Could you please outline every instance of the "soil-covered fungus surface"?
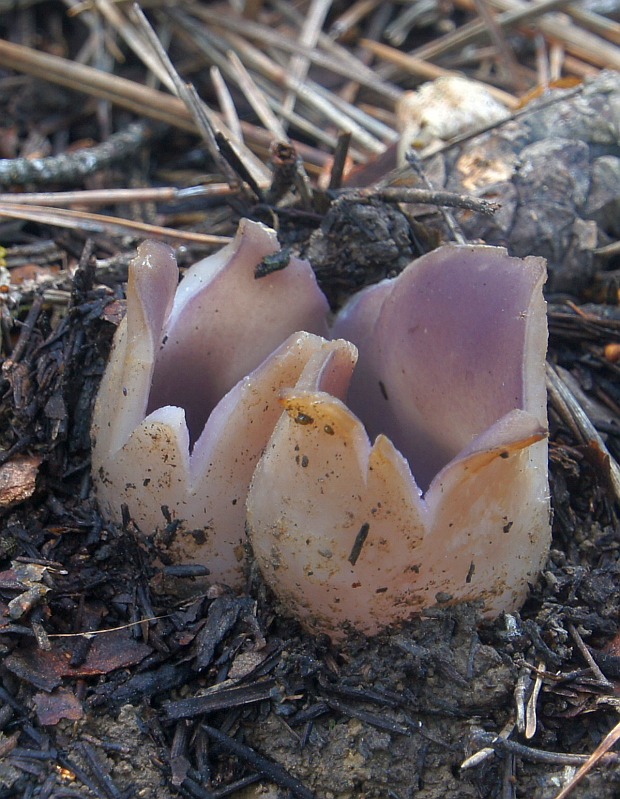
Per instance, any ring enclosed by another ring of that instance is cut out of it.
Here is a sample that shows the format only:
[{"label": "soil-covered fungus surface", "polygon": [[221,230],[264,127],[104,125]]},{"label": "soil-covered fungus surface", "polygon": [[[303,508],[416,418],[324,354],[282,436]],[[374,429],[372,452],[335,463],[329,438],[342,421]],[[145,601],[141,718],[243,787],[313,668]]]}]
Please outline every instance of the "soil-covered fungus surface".
[{"label": "soil-covered fungus surface", "polygon": [[[148,16],[180,73],[195,84],[209,108],[220,110],[225,75],[246,143],[234,149],[234,115],[205,143],[184,100],[148,85],[142,61],[116,33],[120,21],[94,7],[69,18],[63,5],[17,4],[0,24],[0,149],[0,243],[3,248],[0,286],[0,799],[150,798],[483,799],[611,799],[620,795],[620,761],[615,749],[620,671],[620,524],[618,519],[620,434],[618,267],[620,83],[616,72],[599,72],[596,60],[579,78],[507,108],[507,119],[396,165],[397,102],[412,86],[412,73],[378,58],[391,23],[405,37],[389,51],[406,53],[478,18],[463,5],[435,8],[426,23],[397,23],[405,4],[353,3],[316,3],[188,3],[150,9]],[[488,622],[478,605],[441,605],[370,640],[354,632],[341,642],[307,634],[274,599],[253,567],[240,594],[209,580],[206,570],[158,560],[158,540],[175,530],[141,530],[129,513],[115,526],[100,516],[90,470],[92,409],[115,331],[124,314],[127,266],[142,238],[163,238],[175,248],[181,271],[219,246],[213,237],[230,237],[243,216],[275,227],[285,252],[309,258],[333,309],[355,290],[400,272],[411,260],[453,239],[507,246],[512,255],[543,255],[549,262],[549,458],[554,537],[548,561],[522,609]],[[289,104],[280,71],[261,71],[255,45],[274,57],[272,30],[291,45],[312,18],[299,53],[319,52],[298,75],[311,93],[290,113],[290,138],[244,98],[233,49],[277,113]],[[489,79],[514,99],[537,85],[530,34],[515,27],[510,46],[520,69],[518,82]],[[350,128],[323,114],[319,88],[341,98]],[[124,26],[145,37],[144,21],[123,8]],[[104,93],[87,66],[108,78]],[[58,59],[35,67],[33,53]],[[125,59],[112,68],[107,56],[118,51]],[[538,36],[548,36],[548,18],[543,15]]]}]

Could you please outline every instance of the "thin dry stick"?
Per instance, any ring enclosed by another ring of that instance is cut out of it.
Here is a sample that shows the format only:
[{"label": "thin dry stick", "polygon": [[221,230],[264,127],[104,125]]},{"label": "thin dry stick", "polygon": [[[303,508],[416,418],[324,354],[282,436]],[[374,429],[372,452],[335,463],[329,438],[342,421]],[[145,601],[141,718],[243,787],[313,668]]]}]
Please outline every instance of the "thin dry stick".
[{"label": "thin dry stick", "polygon": [[566,10],[566,13],[583,27],[612,42],[617,45],[620,45],[620,23],[588,10],[569,5]]},{"label": "thin dry stick", "polygon": [[152,131],[143,123],[132,123],[123,130],[113,134],[105,141],[90,147],[58,155],[32,159],[26,158],[0,159],[0,184],[17,186],[30,183],[45,184],[67,181],[73,183],[108,167],[114,163],[125,162],[136,155],[152,138]]},{"label": "thin dry stick", "polygon": [[288,136],[284,128],[273,112],[263,94],[235,52],[229,51],[228,56],[237,84],[250,104],[265,127],[278,139],[288,142]]},{"label": "thin dry stick", "polygon": [[166,202],[192,197],[214,196],[219,197],[229,196],[236,191],[226,183],[215,183],[207,185],[179,189],[175,187],[150,187],[126,189],[79,190],[73,191],[16,193],[0,193],[0,203],[12,203],[18,200],[20,205],[34,205],[52,207],[66,208],[72,205],[85,206],[93,206],[110,205],[119,203]]},{"label": "thin dry stick", "polygon": [[[620,49],[606,40],[575,25],[564,17],[555,14],[545,16],[538,21],[538,28],[550,41],[560,41],[565,46],[567,51],[599,67],[620,70]],[[524,11],[530,8],[530,3],[525,0],[487,0],[490,6],[499,11]],[[456,5],[462,8],[471,9],[473,0],[456,0]]]},{"label": "thin dry stick", "polygon": [[351,137],[349,133],[341,133],[338,138],[338,142],[334,151],[332,167],[331,169],[328,188],[331,190],[336,190],[340,188],[342,184],[342,180],[347,160]]},{"label": "thin dry stick", "polygon": [[158,37],[138,5],[134,3],[132,10],[133,19],[150,48],[152,56],[160,61],[161,67],[167,74],[172,84],[174,93],[185,103],[212,157],[232,185],[237,181],[237,176],[221,154],[215,139],[215,133],[219,128],[214,128],[213,121],[208,109],[194,90],[193,86],[182,80],[161,44]]},{"label": "thin dry stick", "polygon": [[[268,45],[285,52],[299,52],[315,64],[344,77],[348,79],[354,79],[361,84],[376,91],[391,101],[395,101],[403,94],[403,90],[393,84],[381,80],[374,71],[346,50],[334,44],[327,38],[331,52],[301,46],[288,37],[268,27],[228,13],[224,14],[208,7],[198,6],[190,6],[191,15],[207,23],[211,31],[218,28],[236,33],[264,45]],[[195,30],[196,23],[177,10],[169,9],[168,13],[178,22],[185,25],[188,30]],[[322,47],[326,37],[322,33],[319,40]]]},{"label": "thin dry stick", "polygon": [[98,233],[105,233],[111,236],[120,236],[151,237],[217,245],[228,244],[232,239],[227,237],[184,231],[103,215],[65,209],[58,209],[4,202],[0,204],[0,216],[37,222],[43,224]]},{"label": "thin dry stick", "polygon": [[0,40],[0,65],[5,68],[12,69],[58,84],[75,91],[84,93],[112,102],[149,118],[164,122],[192,132],[197,131],[184,105],[180,100],[165,93],[103,71],[56,56],[43,53],[27,47]]},{"label": "thin dry stick", "polygon": [[[0,66],[37,77],[80,93],[106,100],[131,111],[137,115],[146,117],[192,133],[197,133],[197,129],[184,103],[178,98],[127,79],[56,56],[47,54],[24,46],[11,43],[0,39]],[[270,134],[260,127],[242,120],[241,125],[246,139],[258,147],[269,148]],[[296,149],[308,163],[322,168],[327,163],[329,156],[315,148],[300,142],[295,142]],[[261,183],[270,184],[268,178]],[[264,169],[262,162],[255,160]]]},{"label": "thin dry stick", "polygon": [[609,458],[610,472],[610,477],[616,500],[620,500],[620,467],[607,448],[602,438],[577,400],[551,364],[547,363],[547,385],[551,401],[557,403],[561,410],[563,419],[575,432],[577,439],[586,442],[593,442]]},{"label": "thin dry stick", "polygon": [[[392,8],[391,4],[383,4],[380,8],[376,9],[373,14],[365,33],[366,38],[373,40],[382,38],[383,32],[391,16]],[[357,99],[360,88],[360,83],[354,79],[350,79],[348,83],[339,90],[338,94],[342,99],[352,103]],[[368,50],[361,48],[359,52],[359,59],[367,68],[373,62],[374,58],[373,54]],[[395,104],[399,101],[395,98]]]},{"label": "thin dry stick", "polygon": [[[298,44],[309,49],[315,49],[327,14],[332,4],[332,0],[312,0],[298,39]],[[292,55],[289,62],[288,69],[293,81],[304,82],[307,76],[310,60],[307,56],[297,52]],[[289,89],[285,96],[283,105],[286,112],[292,112],[295,106],[296,98],[295,92]]]},{"label": "thin dry stick", "polygon": [[211,65],[210,74],[217,97],[220,108],[231,134],[231,138],[236,142],[243,143],[243,133],[234,102],[226,84],[217,65]]},{"label": "thin dry stick", "polygon": [[562,44],[558,42],[552,42],[549,51],[549,76],[551,81],[555,81],[561,78],[565,57],[565,50]]},{"label": "thin dry stick", "polygon": [[342,36],[361,21],[364,17],[372,13],[382,0],[357,0],[333,22],[329,30],[328,34],[331,38],[336,39]]},{"label": "thin dry stick", "polygon": [[107,0],[94,0],[96,9],[118,33],[130,48],[148,68],[170,91],[174,93],[174,84],[158,58],[152,52],[145,37],[137,30],[121,12],[118,6]]},{"label": "thin dry stick", "polygon": [[524,92],[525,87],[519,73],[518,64],[511,46],[507,42],[504,36],[502,29],[497,23],[495,16],[488,5],[487,0],[474,0],[475,6],[480,17],[486,25],[490,38],[494,45],[498,56],[503,73],[503,82],[514,87],[517,93]]},{"label": "thin dry stick", "polygon": [[353,138],[360,145],[371,152],[380,153],[385,152],[385,145],[369,133],[350,116],[346,115],[335,106],[331,99],[327,99],[323,94],[332,94],[323,90],[310,80],[303,85],[291,79],[284,69],[270,59],[251,44],[235,34],[229,34],[229,39],[240,56],[247,63],[277,84],[295,92],[302,101],[314,108],[343,130],[350,130]]},{"label": "thin dry stick", "polygon": [[594,751],[587,761],[582,765],[574,776],[555,797],[555,799],[565,799],[592,769],[609,751],[620,739],[620,722],[618,722]]},{"label": "thin dry stick", "polygon": [[461,208],[491,216],[498,208],[495,204],[486,200],[466,195],[461,195],[453,192],[401,187],[370,187],[372,188],[348,189],[343,189],[338,192],[352,198],[366,201],[376,199],[386,202],[415,204]]},{"label": "thin dry stick", "polygon": [[[430,42],[415,50],[410,54],[421,59],[434,59],[448,52],[480,41],[487,37],[487,29],[481,20],[476,19],[465,24],[453,32]],[[567,5],[570,0],[541,0],[541,2],[533,4],[528,3],[524,8],[500,14],[496,19],[496,24],[505,30],[520,24],[530,22],[548,12]]]},{"label": "thin dry stick", "polygon": [[[281,102],[275,98],[271,96],[270,91],[273,87],[265,78],[257,77],[256,84],[261,87],[264,95],[273,111],[289,120],[294,126],[298,130],[306,134],[317,141],[323,144],[332,152],[337,144],[337,137],[333,134],[294,112],[290,113],[285,112]],[[365,163],[368,157],[358,149],[351,147],[350,154],[358,163]]]},{"label": "thin dry stick", "polygon": [[568,629],[579,650],[599,684],[610,690],[614,690],[614,685],[606,677],[596,662],[590,651],[586,645],[574,624],[568,622]]},{"label": "thin dry stick", "polygon": [[[560,766],[586,764],[592,756],[535,749],[511,740],[501,738],[491,733],[482,733],[475,736],[477,741],[486,747],[491,747],[496,751],[514,754],[526,761],[537,763],[545,763]],[[607,752],[600,755],[604,762],[615,765],[619,763],[619,755]],[[564,799],[559,794],[555,799]],[[465,762],[469,767],[469,760]]]},{"label": "thin dry stick", "polygon": [[397,132],[392,128],[388,126],[380,120],[370,115],[360,107],[352,104],[339,95],[331,92],[319,85],[316,85],[316,91],[332,103],[346,115],[349,116],[369,131],[383,140],[390,142],[396,141],[399,137]]},{"label": "thin dry stick", "polygon": [[[415,56],[407,54],[390,46],[367,39],[363,39],[360,44],[378,56],[400,67],[408,72],[432,79],[445,76],[462,76],[462,73],[437,66]],[[513,109],[518,107],[519,101],[516,97],[498,88],[485,84],[487,89],[492,96],[507,107]]]}]

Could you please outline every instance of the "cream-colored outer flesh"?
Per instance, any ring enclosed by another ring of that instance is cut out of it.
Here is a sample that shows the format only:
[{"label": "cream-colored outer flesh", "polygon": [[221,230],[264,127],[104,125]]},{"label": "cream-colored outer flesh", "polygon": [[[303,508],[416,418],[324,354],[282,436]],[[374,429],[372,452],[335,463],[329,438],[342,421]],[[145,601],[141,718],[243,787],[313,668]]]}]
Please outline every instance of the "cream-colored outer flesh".
[{"label": "cream-colored outer flesh", "polygon": [[449,464],[434,480],[425,498],[421,497],[405,460],[385,436],[379,436],[371,448],[362,425],[342,402],[323,392],[303,390],[304,380],[296,390],[285,392],[285,411],[255,472],[248,500],[248,530],[255,556],[267,582],[291,614],[300,618],[308,629],[339,635],[350,627],[371,634],[438,603],[482,599],[488,616],[520,607],[546,558],[550,537],[546,438],[537,420],[523,411],[506,420],[504,437]]},{"label": "cream-colored outer flesh", "polygon": [[[274,232],[246,220],[233,244],[192,268],[177,290],[178,272],[171,249],[151,241],[141,246],[130,271],[127,293],[127,314],[119,327],[93,415],[93,477],[102,514],[120,524],[124,505],[138,528],[146,535],[157,533],[157,550],[163,563],[205,565],[212,579],[239,588],[244,584],[245,502],[251,475],[280,415],[279,391],[295,384],[307,360],[321,348],[333,346],[320,336],[292,331],[307,326],[326,331],[326,300],[318,289],[309,265],[294,258],[284,270],[255,281],[254,269],[263,257],[279,250]],[[232,384],[231,388],[209,400],[188,387]],[[243,342],[231,348],[231,339],[237,327]],[[228,375],[215,374],[218,359],[224,363]],[[153,396],[164,396],[167,404],[154,403]],[[187,398],[194,404],[189,413],[183,401]],[[190,416],[201,423],[192,430]],[[171,358],[166,345],[175,349]]]},{"label": "cream-colored outer flesh", "polygon": [[[466,600],[482,600],[487,617],[519,608],[546,559],[550,542],[544,371],[547,332],[542,286],[546,272],[542,259],[511,259],[501,247],[443,247],[411,264],[399,277],[363,291],[340,314],[334,330],[359,346],[359,362],[352,379],[349,401],[366,424],[366,428],[342,401],[345,391],[334,393],[318,360],[310,361],[296,387],[283,393],[285,411],[254,474],[248,501],[248,529],[255,556],[269,584],[292,614],[300,617],[309,629],[340,635],[349,625],[370,635],[433,605]],[[376,438],[372,447],[366,429]]]},{"label": "cream-colored outer flesh", "polygon": [[158,550],[163,561],[173,563],[198,563],[208,567],[211,579],[236,587],[243,585],[243,565],[245,558],[245,501],[252,473],[281,413],[279,398],[280,390],[295,383],[308,359],[316,352],[334,346],[317,336],[301,333],[292,336],[263,364],[226,395],[210,417],[190,459],[188,433],[182,408],[169,407],[153,412],[131,433],[127,442],[116,452],[104,456],[95,446],[92,466],[97,477],[97,497],[104,515],[116,521],[121,522],[121,503],[126,504],[132,518],[144,533],[166,530],[166,514],[178,524],[170,533],[158,535]]}]

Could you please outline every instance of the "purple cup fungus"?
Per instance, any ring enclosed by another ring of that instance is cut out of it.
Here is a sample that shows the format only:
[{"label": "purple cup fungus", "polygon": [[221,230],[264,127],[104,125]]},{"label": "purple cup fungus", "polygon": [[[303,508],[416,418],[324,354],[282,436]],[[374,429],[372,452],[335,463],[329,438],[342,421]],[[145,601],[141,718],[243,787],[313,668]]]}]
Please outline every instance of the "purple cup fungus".
[{"label": "purple cup fungus", "polygon": [[155,533],[162,562],[202,564],[209,569],[211,579],[240,588],[244,582],[246,497],[251,476],[282,411],[279,401],[279,389],[294,385],[311,353],[335,347],[325,339],[328,306],[308,263],[292,257],[285,268],[255,280],[255,269],[263,259],[280,251],[274,230],[244,219],[233,242],[190,268],[180,283],[174,254],[168,246],[152,241],[141,244],[129,270],[126,316],[119,326],[93,414],[93,475],[102,515],[119,524],[124,504],[142,533]]},{"label": "purple cup fungus", "polygon": [[432,605],[482,599],[487,617],[520,608],[546,559],[550,543],[550,513],[547,468],[545,361],[547,338],[545,304],[542,292],[546,269],[542,258],[511,259],[504,249],[484,246],[445,246],[413,262],[397,277],[368,288],[352,298],[337,317],[331,332],[354,343],[360,354],[347,394],[333,390],[331,375],[309,361],[296,386],[282,391],[285,410],[254,473],[248,500],[248,530],[254,553],[265,579],[286,609],[311,629],[338,637],[348,626],[371,635]]},{"label": "purple cup fungus", "polygon": [[327,341],[327,305],[308,264],[293,258],[284,269],[255,280],[256,265],[279,250],[274,232],[244,220],[234,243],[190,268],[177,288],[177,268],[170,250],[162,244],[144,243],[130,269],[126,316],[117,333],[95,409],[93,473],[102,513],[118,523],[123,503],[143,533],[155,533],[163,562],[205,564],[214,580],[242,586],[246,527],[259,569],[285,609],[310,629],[340,637],[349,627],[371,635],[436,604],[480,599],[487,617],[519,608],[546,559],[550,540],[544,368],[547,332],[542,287],[546,273],[542,258],[510,258],[502,248],[448,245],[411,263],[401,275],[360,292],[339,312]]}]

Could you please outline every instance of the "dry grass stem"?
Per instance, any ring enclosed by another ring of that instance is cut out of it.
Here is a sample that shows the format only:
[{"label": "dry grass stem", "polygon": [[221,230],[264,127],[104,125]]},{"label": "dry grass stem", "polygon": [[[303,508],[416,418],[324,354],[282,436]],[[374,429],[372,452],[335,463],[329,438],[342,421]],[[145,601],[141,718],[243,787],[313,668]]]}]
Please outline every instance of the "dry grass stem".
[{"label": "dry grass stem", "polygon": [[119,9],[120,7],[109,0],[94,0],[95,8],[102,16],[118,33],[132,51],[158,79],[162,83],[174,94],[174,83],[161,61],[154,52],[150,42],[143,32],[134,26]]},{"label": "dry grass stem", "polygon": [[[298,45],[311,50],[315,49],[328,12],[332,4],[332,0],[312,0],[308,10],[297,41]],[[288,70],[294,82],[302,83],[306,80],[309,67],[311,62],[308,56],[298,51],[291,56],[288,66]],[[297,95],[289,89],[285,96],[283,106],[285,112],[293,112]]]},{"label": "dry grass stem", "polygon": [[[361,44],[379,57],[397,66],[406,71],[426,79],[433,80],[439,77],[461,74],[438,66],[416,56],[410,55],[387,45],[364,39]],[[519,106],[519,100],[512,95],[491,85],[487,85],[487,89],[493,97],[513,109]]]},{"label": "dry grass stem", "polygon": [[620,500],[620,467],[609,451],[604,441],[579,403],[552,364],[547,363],[547,386],[551,403],[556,407],[564,422],[573,432],[577,440],[594,443],[609,461],[609,473],[616,500]]},{"label": "dry grass stem", "polygon": [[24,204],[1,202],[0,207],[0,217],[25,220],[65,228],[85,231],[91,233],[104,233],[112,237],[123,236],[144,237],[168,240],[191,242],[209,245],[222,245],[232,241],[230,237],[199,233],[191,231],[183,231],[115,217],[65,209],[50,210],[50,208]]},{"label": "dry grass stem", "polygon": [[351,117],[356,112],[352,105],[349,110],[350,116],[336,107],[336,99],[332,92],[325,90],[313,81],[303,83],[293,80],[284,69],[259,50],[235,34],[228,34],[228,39],[244,62],[255,69],[278,86],[293,90],[303,102],[332,122],[341,130],[350,130],[353,138],[360,146],[371,152],[380,153],[385,150],[385,145],[375,137],[371,135]]},{"label": "dry grass stem", "polygon": [[241,125],[234,102],[227,85],[219,69],[216,65],[211,65],[210,74],[213,85],[216,92],[220,108],[230,132],[232,140],[239,143],[243,143],[243,134]]},{"label": "dry grass stem", "polygon": [[236,191],[226,183],[214,183],[207,185],[190,187],[185,189],[181,189],[174,187],[155,187],[68,191],[50,192],[0,193],[0,203],[14,203],[18,201],[20,205],[37,205],[41,206],[66,208],[72,205],[104,206],[119,203],[127,203],[168,202],[189,197],[206,196],[223,197],[233,195]]},{"label": "dry grass stem", "polygon": [[[483,21],[476,19],[466,23],[452,32],[436,39],[414,50],[412,54],[421,59],[434,59],[455,49],[488,40],[488,30]],[[569,0],[542,0],[538,3],[529,4],[525,7],[505,12],[496,17],[496,24],[504,30],[530,22],[547,13],[567,5]]]},{"label": "dry grass stem", "polygon": [[575,775],[556,796],[555,799],[566,799],[572,791],[603,758],[607,755],[609,751],[620,739],[620,722],[618,722],[580,768]]},{"label": "dry grass stem", "polygon": [[[402,94],[403,90],[391,83],[381,80],[378,74],[342,48],[329,41],[329,50],[315,49],[304,46],[275,30],[244,18],[222,13],[208,7],[190,6],[193,19],[184,14],[188,31],[193,30],[196,35],[204,34],[205,30],[196,30],[196,20],[201,20],[206,23],[211,31],[230,31],[262,45],[268,46],[289,53],[298,52],[313,63],[345,78],[354,79],[360,84],[383,94],[388,100],[396,101]],[[179,12],[175,8],[173,16],[176,21],[180,19]],[[322,37],[319,38],[322,47]]]},{"label": "dry grass stem", "polygon": [[[236,181],[236,175],[228,164],[222,157],[215,139],[215,132],[221,132],[221,126],[217,125],[215,117],[195,91],[192,85],[185,82],[178,73],[167,54],[153,29],[140,8],[135,3],[132,9],[133,19],[146,43],[145,52],[150,51],[151,59],[159,62],[159,71],[163,70],[172,86],[172,90],[186,105],[213,159],[223,173],[233,185]],[[266,178],[264,170],[259,167],[260,176],[254,175],[255,179]]]},{"label": "dry grass stem", "polygon": [[237,84],[263,124],[277,139],[288,140],[286,131],[271,109],[263,94],[235,52],[229,50],[228,57]]},{"label": "dry grass stem", "polygon": [[620,23],[586,9],[571,5],[566,8],[566,13],[576,22],[586,29],[608,40],[614,44],[620,45]]},{"label": "dry grass stem", "polygon": [[[564,45],[567,51],[576,56],[599,67],[620,70],[620,50],[613,44],[600,37],[581,28],[559,14],[541,16],[537,24],[541,32],[551,41],[559,41]],[[524,0],[486,0],[491,7],[501,12],[524,11],[530,10],[530,4]],[[456,4],[460,7],[470,11],[473,7],[473,0],[457,0]]]},{"label": "dry grass stem", "polygon": [[338,16],[332,23],[328,35],[334,39],[337,39],[343,36],[352,28],[361,22],[367,16],[375,10],[382,0],[358,0]]},{"label": "dry grass stem", "polygon": [[507,42],[502,29],[497,23],[495,16],[489,7],[487,0],[474,0],[475,6],[480,17],[486,26],[496,51],[496,57],[500,66],[502,81],[505,85],[513,86],[518,95],[527,89],[519,74],[518,64],[511,46]]}]

